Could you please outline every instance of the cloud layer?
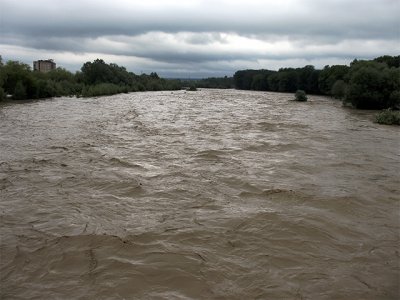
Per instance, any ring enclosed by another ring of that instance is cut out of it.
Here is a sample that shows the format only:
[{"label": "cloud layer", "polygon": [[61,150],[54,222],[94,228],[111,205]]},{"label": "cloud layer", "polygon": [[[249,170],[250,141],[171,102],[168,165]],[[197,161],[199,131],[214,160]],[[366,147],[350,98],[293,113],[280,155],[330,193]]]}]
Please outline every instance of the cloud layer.
[{"label": "cloud layer", "polygon": [[33,59],[54,58],[58,64],[75,71],[86,61],[100,57],[109,62],[116,62],[137,73],[155,71],[164,76],[175,77],[193,77],[231,75],[235,70],[243,68],[262,68],[275,69],[286,66],[300,66],[311,64],[321,67],[326,64],[347,63],[356,58],[370,58],[385,54],[396,55],[400,54],[399,32],[400,24],[398,20],[400,5],[398,0],[327,0],[323,1],[299,0],[266,1],[258,0],[239,1],[213,0],[176,1],[150,0],[142,1],[122,0],[106,1],[82,0],[78,1],[48,0],[25,1],[1,0],[0,5],[1,30],[0,53],[5,59],[18,59],[30,63]]}]

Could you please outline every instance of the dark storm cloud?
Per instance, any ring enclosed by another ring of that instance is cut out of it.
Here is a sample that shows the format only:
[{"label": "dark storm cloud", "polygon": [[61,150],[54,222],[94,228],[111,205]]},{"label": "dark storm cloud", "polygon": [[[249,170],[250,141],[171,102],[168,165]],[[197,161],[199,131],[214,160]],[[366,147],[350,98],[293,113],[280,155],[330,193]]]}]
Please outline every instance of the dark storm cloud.
[{"label": "dark storm cloud", "polygon": [[252,62],[266,60],[315,60],[327,58],[327,64],[332,58],[347,59],[361,56],[366,57],[399,52],[399,2],[390,0],[355,0],[351,1],[335,0],[318,1],[302,0],[264,1],[260,0],[238,1],[215,0],[173,1],[152,0],[140,1],[119,0],[111,1],[82,0],[78,1],[50,0],[24,1],[0,0],[1,36],[2,54],[6,57],[12,56],[7,49],[13,48],[46,51],[50,54],[64,53],[89,54],[143,58],[150,64],[165,63],[177,68],[185,69],[191,63],[200,69],[199,64],[209,62],[221,63],[221,69],[224,62]]},{"label": "dark storm cloud", "polygon": [[333,36],[339,38],[398,38],[398,21],[399,5],[397,1],[383,0],[364,0],[342,1],[338,0],[316,1],[187,1],[71,1],[49,0],[27,1],[2,0],[3,20],[3,32],[8,33],[49,37],[53,36],[58,37],[96,37],[106,35],[135,35],[152,31],[177,32],[183,31],[194,32],[234,32],[240,34],[256,34],[271,33],[281,35],[302,35]]}]

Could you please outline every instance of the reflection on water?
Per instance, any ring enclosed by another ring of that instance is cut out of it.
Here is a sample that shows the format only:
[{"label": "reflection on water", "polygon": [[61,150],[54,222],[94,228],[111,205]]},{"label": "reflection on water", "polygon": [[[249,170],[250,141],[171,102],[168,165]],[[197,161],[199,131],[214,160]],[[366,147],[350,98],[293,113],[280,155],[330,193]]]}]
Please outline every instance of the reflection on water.
[{"label": "reflection on water", "polygon": [[321,97],[311,97],[308,103],[289,102],[293,95],[227,90],[203,90],[196,92],[167,92],[137,93],[92,99],[61,98],[21,104],[9,103],[0,105],[0,119],[1,299],[327,299],[398,299],[399,295],[399,128],[374,124],[371,112],[360,112],[344,109],[340,103]]}]

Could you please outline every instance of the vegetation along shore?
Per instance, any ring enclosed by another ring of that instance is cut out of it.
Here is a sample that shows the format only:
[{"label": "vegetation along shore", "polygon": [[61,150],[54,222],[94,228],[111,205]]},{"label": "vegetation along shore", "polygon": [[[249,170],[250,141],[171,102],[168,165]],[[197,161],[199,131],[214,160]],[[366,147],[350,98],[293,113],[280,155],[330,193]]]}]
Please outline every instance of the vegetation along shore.
[{"label": "vegetation along shore", "polygon": [[310,65],[300,68],[282,68],[277,71],[264,69],[260,70],[238,70],[233,77],[210,78],[194,80],[168,79],[161,78],[155,73],[137,75],[126,70],[126,68],[113,63],[108,64],[101,59],[84,63],[80,71],[73,73],[61,67],[46,73],[32,71],[29,65],[16,61],[8,61],[4,64],[0,58],[0,101],[9,97],[16,100],[35,99],[64,96],[89,97],[143,91],[177,90],[184,87],[201,88],[233,88],[245,90],[252,90],[295,93],[299,89],[308,94],[314,94],[327,95],[342,100],[344,104],[360,109],[372,109],[387,110],[378,116],[376,121],[387,124],[399,124],[400,92],[400,56],[390,56],[386,55],[370,60],[355,60],[349,65],[339,65],[325,66],[322,70],[316,69]]}]

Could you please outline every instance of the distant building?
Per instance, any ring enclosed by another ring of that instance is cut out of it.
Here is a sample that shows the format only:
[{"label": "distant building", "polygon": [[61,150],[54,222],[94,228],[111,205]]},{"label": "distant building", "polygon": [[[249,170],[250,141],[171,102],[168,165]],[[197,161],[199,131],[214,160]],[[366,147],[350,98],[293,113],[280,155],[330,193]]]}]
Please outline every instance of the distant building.
[{"label": "distant building", "polygon": [[33,69],[34,71],[47,72],[56,69],[56,63],[51,59],[47,59],[49,60],[42,60],[34,61],[33,64]]}]

